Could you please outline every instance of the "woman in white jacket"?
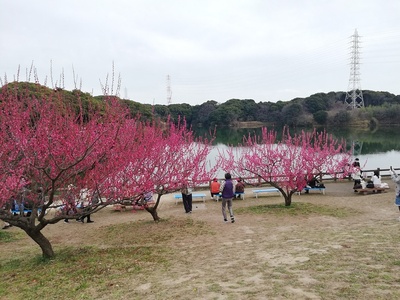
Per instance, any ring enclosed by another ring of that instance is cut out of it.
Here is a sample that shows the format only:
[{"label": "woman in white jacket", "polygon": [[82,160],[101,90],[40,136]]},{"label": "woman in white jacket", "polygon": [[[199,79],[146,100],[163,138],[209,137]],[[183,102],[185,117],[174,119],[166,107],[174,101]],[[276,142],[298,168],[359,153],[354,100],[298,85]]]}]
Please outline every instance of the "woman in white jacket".
[{"label": "woman in white jacket", "polygon": [[389,188],[388,184],[384,182],[381,181],[381,178],[379,169],[374,171],[374,174],[372,178],[373,183],[375,188]]}]

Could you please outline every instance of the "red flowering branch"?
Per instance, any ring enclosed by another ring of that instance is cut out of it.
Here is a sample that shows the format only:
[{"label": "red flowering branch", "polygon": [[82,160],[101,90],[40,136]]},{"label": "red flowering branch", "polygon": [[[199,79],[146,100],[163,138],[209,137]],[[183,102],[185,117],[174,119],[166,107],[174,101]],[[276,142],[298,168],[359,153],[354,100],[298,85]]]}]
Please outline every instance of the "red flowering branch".
[{"label": "red flowering branch", "polygon": [[325,132],[319,133],[316,131],[309,133],[303,131],[299,134],[291,136],[288,128],[284,128],[283,132],[282,139],[278,142],[276,132],[263,128],[261,136],[249,136],[244,139],[244,146],[235,148],[231,147],[224,152],[220,152],[218,163],[224,170],[232,172],[237,176],[258,178],[274,187],[278,188],[284,197],[286,206],[291,204],[291,198],[294,193],[303,189],[311,178],[320,174],[328,174],[336,178],[347,176],[348,167],[351,161],[351,155],[346,149],[345,142],[336,140]]}]

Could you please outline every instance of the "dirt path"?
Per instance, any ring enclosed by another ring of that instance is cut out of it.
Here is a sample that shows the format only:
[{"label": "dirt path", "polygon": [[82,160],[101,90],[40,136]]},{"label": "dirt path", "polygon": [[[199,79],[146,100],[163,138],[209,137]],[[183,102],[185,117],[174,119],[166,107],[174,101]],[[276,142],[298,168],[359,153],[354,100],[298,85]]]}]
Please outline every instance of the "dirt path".
[{"label": "dirt path", "polygon": [[[159,215],[163,218],[189,218],[204,222],[211,234],[195,236],[179,235],[170,241],[170,246],[178,250],[173,265],[167,270],[159,270],[144,282],[140,281],[124,293],[127,299],[266,299],[264,295],[276,299],[340,299],[336,296],[344,289],[347,283],[339,283],[340,272],[352,272],[351,263],[361,259],[358,255],[359,251],[372,252],[363,258],[371,267],[380,268],[379,263],[374,263],[370,258],[380,248],[369,241],[370,235],[383,240],[392,238],[399,226],[397,209],[394,205],[394,191],[373,195],[359,195],[353,192],[351,182],[328,183],[326,196],[315,192],[306,195],[294,195],[293,202],[305,202],[355,210],[360,211],[349,218],[340,218],[324,216],[307,216],[285,217],[280,216],[244,214],[236,213],[236,223],[223,223],[221,212],[221,204],[208,199],[206,203],[194,201],[192,215],[185,214],[181,203],[176,205],[172,194],[164,197],[159,208]],[[44,233],[56,248],[67,245],[80,246],[91,245],[102,246],[102,240],[96,235],[108,225],[143,220],[151,220],[150,214],[144,211],[130,212],[116,212],[110,207],[92,216],[93,224],[82,224],[73,222],[66,224],[62,222],[45,228]],[[282,203],[283,198],[276,196],[264,196],[257,199],[253,197],[251,191],[246,189],[246,200],[234,200],[234,209],[266,203]],[[12,250],[7,247],[13,247],[13,251],[21,252],[31,248],[33,242],[24,238],[16,243],[0,245],[1,252]],[[366,285],[363,295],[374,295],[375,300],[381,298],[393,299],[384,288],[375,288],[371,285]],[[320,264],[326,268],[320,272],[306,268],[310,264]],[[332,257],[340,257],[330,269],[326,267]],[[333,289],[332,297],[320,289]],[[329,275],[333,278],[327,282],[324,278]],[[382,247],[392,247],[384,242]],[[106,294],[103,299],[109,299]]]}]

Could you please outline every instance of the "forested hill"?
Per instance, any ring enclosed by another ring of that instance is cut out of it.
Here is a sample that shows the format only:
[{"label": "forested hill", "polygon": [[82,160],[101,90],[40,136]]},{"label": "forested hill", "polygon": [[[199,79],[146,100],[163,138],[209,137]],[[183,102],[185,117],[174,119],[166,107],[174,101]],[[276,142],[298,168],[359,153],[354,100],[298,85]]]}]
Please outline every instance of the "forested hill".
[{"label": "forested hill", "polygon": [[[364,90],[363,94],[365,108],[350,110],[344,102],[346,92],[340,92],[318,93],[305,98],[296,98],[290,101],[266,102],[256,102],[250,99],[231,99],[223,103],[218,103],[212,100],[207,101],[200,105],[192,106],[188,104],[154,105],[145,104],[125,99],[119,99],[128,106],[133,116],[140,113],[143,119],[150,119],[155,118],[166,119],[169,115],[174,119],[178,119],[178,116],[184,116],[188,124],[194,127],[202,126],[207,127],[216,125],[221,126],[255,127],[263,125],[270,125],[279,126],[286,125],[299,127],[320,125],[331,126],[355,126],[374,127],[378,125],[400,125],[400,95],[395,95],[388,92],[380,92]],[[73,105],[78,105],[78,98],[82,100],[84,106],[91,103],[100,107],[104,96],[96,96],[92,97],[89,93],[85,93],[78,90],[68,91],[59,88],[55,90],[34,83],[20,82],[14,82],[3,86],[0,91],[11,88],[17,91],[28,91],[36,97],[44,97],[48,98],[55,93],[69,103]]]}]

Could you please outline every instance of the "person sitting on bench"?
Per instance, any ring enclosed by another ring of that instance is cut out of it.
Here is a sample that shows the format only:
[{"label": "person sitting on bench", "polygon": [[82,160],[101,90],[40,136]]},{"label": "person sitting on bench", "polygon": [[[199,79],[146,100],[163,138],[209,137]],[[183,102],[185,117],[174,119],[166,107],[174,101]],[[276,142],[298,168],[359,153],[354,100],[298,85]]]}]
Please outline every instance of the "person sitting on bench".
[{"label": "person sitting on bench", "polygon": [[[239,177],[237,180],[237,182],[235,188],[235,192],[238,193],[244,193],[244,188],[245,186],[242,180],[243,179]],[[238,195],[235,195],[235,198],[239,198],[242,196]]]},{"label": "person sitting on bench", "polygon": [[312,188],[325,188],[325,186],[319,182],[317,178],[314,175],[307,183],[306,189],[305,193],[309,193],[309,189]]},{"label": "person sitting on bench", "polygon": [[378,169],[374,171],[374,176],[373,174],[372,181],[375,189],[376,188],[387,188],[389,187],[387,183],[381,182],[380,171],[379,169]]},{"label": "person sitting on bench", "polygon": [[214,199],[214,197],[219,197],[220,191],[220,184],[217,179],[218,178],[213,178],[212,182],[210,184],[210,190],[211,198]]}]

